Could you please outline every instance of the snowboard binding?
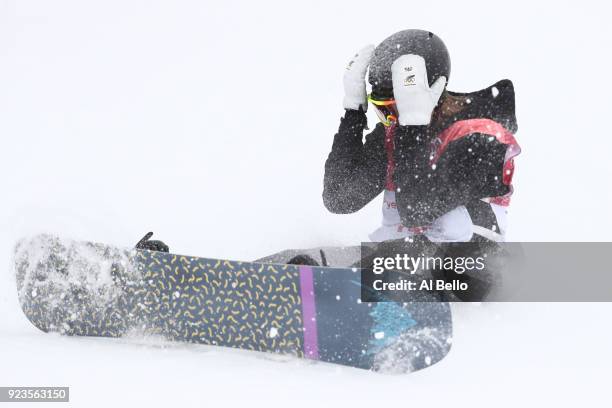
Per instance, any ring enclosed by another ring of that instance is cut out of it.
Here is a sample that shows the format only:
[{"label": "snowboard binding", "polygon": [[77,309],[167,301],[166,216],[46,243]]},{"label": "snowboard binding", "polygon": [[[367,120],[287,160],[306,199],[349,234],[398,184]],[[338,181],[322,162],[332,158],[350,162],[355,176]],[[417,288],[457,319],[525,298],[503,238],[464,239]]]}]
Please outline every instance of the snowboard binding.
[{"label": "snowboard binding", "polygon": [[135,246],[136,249],[140,249],[153,251],[169,253],[169,247],[163,241],[157,240],[149,240],[153,236],[153,232],[148,232]]},{"label": "snowboard binding", "polygon": [[319,252],[321,257],[321,265],[314,259],[310,256],[306,254],[300,254],[293,257],[286,263],[292,265],[320,266],[327,267],[328,265],[326,257],[324,251],[320,250]]}]

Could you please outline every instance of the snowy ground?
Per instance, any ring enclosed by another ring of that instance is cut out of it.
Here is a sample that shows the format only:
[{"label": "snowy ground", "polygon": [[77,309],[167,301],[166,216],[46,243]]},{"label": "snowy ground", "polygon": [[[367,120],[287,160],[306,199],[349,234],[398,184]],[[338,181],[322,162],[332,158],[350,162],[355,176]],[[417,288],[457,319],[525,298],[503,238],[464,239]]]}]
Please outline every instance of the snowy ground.
[{"label": "snowy ground", "polygon": [[0,0],[0,173],[2,180],[0,206],[0,298],[0,385],[69,385],[74,406],[106,406],[110,404],[204,406],[220,404],[276,407],[313,404],[428,406],[610,406],[607,380],[611,356],[610,304],[496,304],[455,306],[455,343],[449,356],[435,367],[410,375],[392,376],[231,350],[167,344],[154,339],[119,340],[66,338],[40,333],[27,322],[17,305],[10,255],[17,238],[44,230],[78,238],[131,246],[149,229],[180,253],[251,260],[284,248],[357,243],[379,223],[379,201],[354,215],[337,216],[326,213],[320,198],[324,161],[341,113],[341,74],[348,57],[365,43],[378,41],[401,28],[427,27],[445,39],[454,62],[449,88],[459,91],[477,90],[505,77],[513,79],[517,92],[518,138],[525,152],[518,158],[510,238],[525,241],[609,241],[612,169],[607,118],[612,85],[607,79],[612,38],[606,5],[600,2],[546,2],[500,7],[489,1],[414,4],[409,2],[205,2],[107,1],[103,2]]}]

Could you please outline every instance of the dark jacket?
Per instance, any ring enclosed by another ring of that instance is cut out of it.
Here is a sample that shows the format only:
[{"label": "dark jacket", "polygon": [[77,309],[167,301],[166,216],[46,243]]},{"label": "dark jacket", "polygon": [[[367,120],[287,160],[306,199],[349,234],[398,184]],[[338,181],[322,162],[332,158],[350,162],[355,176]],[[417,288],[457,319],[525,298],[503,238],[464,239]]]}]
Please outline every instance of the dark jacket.
[{"label": "dark jacket", "polygon": [[[394,180],[398,210],[403,224],[407,227],[426,226],[450,210],[482,198],[503,196],[509,193],[511,188],[503,176],[508,144],[487,133],[475,132],[450,142],[433,166],[431,160],[437,138],[446,129],[457,122],[469,119],[491,119],[511,133],[515,133],[517,128],[514,110],[514,91],[511,81],[503,80],[488,88],[467,94],[449,92],[441,106],[449,109],[438,108],[430,126],[399,126],[395,129],[393,157],[395,162]],[[382,192],[385,187],[388,160],[385,148],[385,127],[379,123],[363,142],[363,131],[367,124],[365,112],[347,109],[334,140],[331,151],[325,165],[323,200],[328,210],[334,213],[351,213],[359,210]]]}]

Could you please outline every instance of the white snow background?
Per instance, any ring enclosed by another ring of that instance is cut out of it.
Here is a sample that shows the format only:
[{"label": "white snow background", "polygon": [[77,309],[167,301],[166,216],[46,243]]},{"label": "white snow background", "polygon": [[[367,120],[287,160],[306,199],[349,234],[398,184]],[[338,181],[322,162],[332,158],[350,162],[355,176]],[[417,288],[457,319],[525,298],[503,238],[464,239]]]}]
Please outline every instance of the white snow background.
[{"label": "white snow background", "polygon": [[506,77],[514,81],[517,95],[518,139],[524,152],[517,160],[509,239],[528,241],[609,241],[612,223],[610,104],[612,35],[609,5],[599,1],[504,2],[324,1],[65,1],[0,0],[0,257],[0,386],[70,385],[72,406],[329,406],[427,407],[608,406],[612,337],[610,304],[510,304],[456,305],[454,348],[441,363],[415,374],[394,376],[226,349],[168,344],[155,340],[119,340],[64,337],[40,333],[26,320],[18,306],[11,262],[12,248],[19,237],[45,231],[70,237],[131,246],[149,229],[178,253],[249,260],[286,248],[357,243],[379,223],[379,199],[355,215],[332,215],[325,210],[321,200],[323,165],[342,114],[342,73],[354,51],[404,28],[426,28],[443,37],[452,55],[451,90],[475,91]]}]

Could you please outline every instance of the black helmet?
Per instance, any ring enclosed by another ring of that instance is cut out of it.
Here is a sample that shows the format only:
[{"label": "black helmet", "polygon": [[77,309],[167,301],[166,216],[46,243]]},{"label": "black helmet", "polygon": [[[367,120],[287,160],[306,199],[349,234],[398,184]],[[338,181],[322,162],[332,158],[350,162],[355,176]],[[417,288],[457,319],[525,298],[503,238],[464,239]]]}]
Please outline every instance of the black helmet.
[{"label": "black helmet", "polygon": [[372,97],[376,99],[387,99],[393,97],[393,92],[391,70],[392,63],[399,57],[406,54],[414,54],[422,56],[425,60],[428,77],[430,87],[440,76],[445,76],[448,82],[451,67],[449,54],[443,41],[436,35],[428,31],[415,29],[410,29],[395,33],[380,43],[375,49],[369,65],[369,81],[372,86]]}]

